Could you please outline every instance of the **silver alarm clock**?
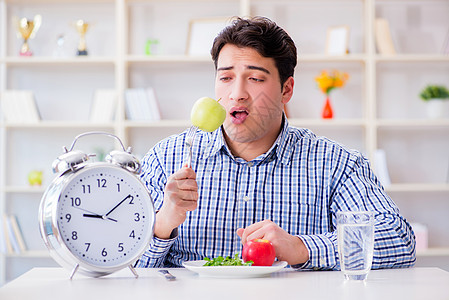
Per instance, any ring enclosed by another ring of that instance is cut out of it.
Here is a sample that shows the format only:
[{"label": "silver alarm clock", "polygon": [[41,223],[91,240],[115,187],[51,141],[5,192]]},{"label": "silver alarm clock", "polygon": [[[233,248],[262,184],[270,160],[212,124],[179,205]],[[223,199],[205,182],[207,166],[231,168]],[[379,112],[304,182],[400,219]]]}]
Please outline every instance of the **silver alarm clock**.
[{"label": "silver alarm clock", "polygon": [[[140,163],[131,153],[130,147],[127,151],[117,136],[103,132],[88,132],[77,136],[68,151],[64,146],[65,153],[58,157],[53,164],[54,172],[62,173],[47,188],[41,200],[39,211],[39,219],[40,233],[52,257],[62,266],[71,270],[71,279],[77,271],[85,275],[96,277],[107,275],[124,268],[128,266],[136,277],[138,276],[132,265],[143,253],[147,248],[153,236],[153,229],[155,218],[155,213],[152,199],[146,187],[136,175],[140,172]],[[118,140],[123,150],[116,150],[107,155],[104,162],[90,162],[90,156],[78,150],[73,149],[77,140],[85,135],[99,134],[109,136]]]}]

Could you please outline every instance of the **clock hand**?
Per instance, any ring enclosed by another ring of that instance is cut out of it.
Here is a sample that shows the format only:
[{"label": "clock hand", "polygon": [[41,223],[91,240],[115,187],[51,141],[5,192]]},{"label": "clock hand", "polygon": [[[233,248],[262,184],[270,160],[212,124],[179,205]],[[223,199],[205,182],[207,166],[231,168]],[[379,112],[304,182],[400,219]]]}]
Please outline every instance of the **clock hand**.
[{"label": "clock hand", "polygon": [[84,217],[100,218],[105,219],[109,219],[109,220],[117,222],[118,221],[109,217],[104,217],[98,214],[85,209],[77,206],[73,206],[73,207],[78,209],[90,213],[88,214],[83,214]]},{"label": "clock hand", "polygon": [[93,212],[77,206],[72,206],[75,208],[89,213],[95,215],[97,215],[102,216],[98,214]]},{"label": "clock hand", "polygon": [[130,197],[132,197],[130,193],[129,195],[128,195],[115,206],[102,217],[106,217],[111,213],[126,200]]},{"label": "clock hand", "polygon": [[[83,214],[83,218],[84,217],[96,218],[105,219],[103,216],[95,214]],[[106,218],[112,221],[116,222],[118,221],[112,218],[108,217]]]},{"label": "clock hand", "polygon": [[83,217],[98,218],[102,218],[100,219],[104,218],[100,215],[94,214],[83,214]]}]

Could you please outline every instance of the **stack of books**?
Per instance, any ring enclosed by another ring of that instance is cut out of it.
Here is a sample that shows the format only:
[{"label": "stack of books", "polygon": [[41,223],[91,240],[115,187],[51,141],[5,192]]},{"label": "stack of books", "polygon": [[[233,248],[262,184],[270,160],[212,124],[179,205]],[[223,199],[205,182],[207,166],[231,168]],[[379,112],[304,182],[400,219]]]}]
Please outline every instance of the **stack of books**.
[{"label": "stack of books", "polygon": [[126,115],[128,120],[141,121],[158,121],[161,119],[161,115],[154,90],[153,88],[136,88],[126,90],[125,94],[126,110]]},{"label": "stack of books", "polygon": [[0,215],[0,252],[7,254],[18,254],[26,251],[27,247],[24,240],[23,235],[21,230],[16,215],[7,215],[5,214],[1,217]]},{"label": "stack of books", "polygon": [[40,116],[35,102],[34,95],[32,91],[20,90],[7,90],[0,93],[0,98],[1,108],[5,121],[15,123],[36,123],[40,121]]}]

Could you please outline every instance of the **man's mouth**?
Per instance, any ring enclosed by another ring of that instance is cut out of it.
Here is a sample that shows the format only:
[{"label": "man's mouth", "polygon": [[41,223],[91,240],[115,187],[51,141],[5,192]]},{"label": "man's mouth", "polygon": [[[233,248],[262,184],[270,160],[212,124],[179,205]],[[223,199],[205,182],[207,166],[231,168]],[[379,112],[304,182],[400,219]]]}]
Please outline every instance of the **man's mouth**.
[{"label": "man's mouth", "polygon": [[235,124],[241,124],[245,121],[249,114],[248,110],[245,108],[232,108],[230,112],[230,114],[232,118],[232,122]]}]

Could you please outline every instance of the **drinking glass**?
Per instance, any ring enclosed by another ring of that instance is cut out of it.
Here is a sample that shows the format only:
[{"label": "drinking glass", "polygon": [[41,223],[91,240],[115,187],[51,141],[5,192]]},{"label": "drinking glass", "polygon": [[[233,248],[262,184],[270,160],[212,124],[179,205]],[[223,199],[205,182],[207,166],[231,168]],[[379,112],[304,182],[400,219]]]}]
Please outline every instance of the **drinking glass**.
[{"label": "drinking glass", "polygon": [[374,213],[367,211],[345,211],[343,212],[337,212],[337,239],[339,256],[341,269],[346,279],[351,280],[365,280],[367,277],[372,264],[374,247]]}]

